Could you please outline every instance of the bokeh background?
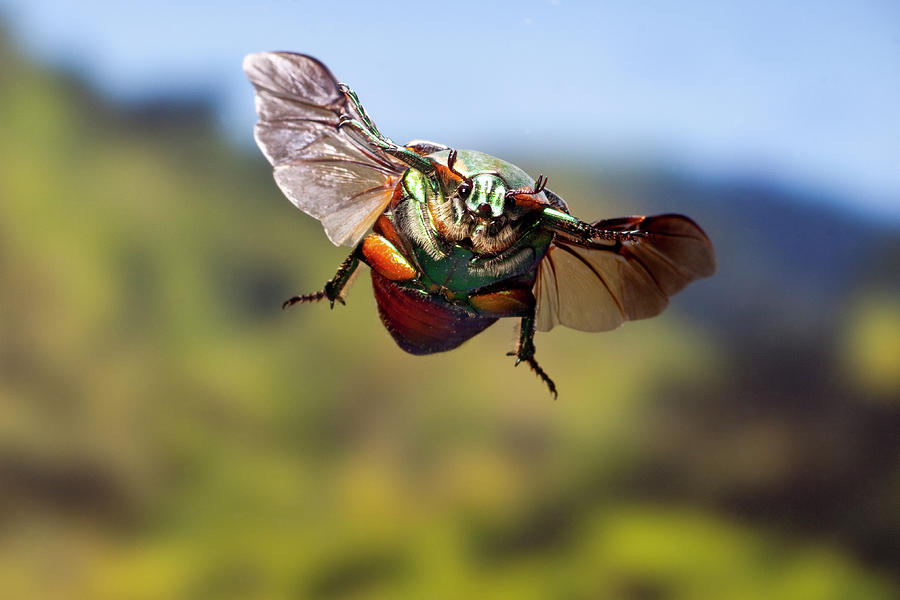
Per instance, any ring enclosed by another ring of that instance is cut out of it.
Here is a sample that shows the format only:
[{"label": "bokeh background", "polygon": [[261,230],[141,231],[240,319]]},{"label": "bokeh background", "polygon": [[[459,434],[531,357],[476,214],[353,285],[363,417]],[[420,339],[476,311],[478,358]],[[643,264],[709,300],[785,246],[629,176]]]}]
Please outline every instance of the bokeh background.
[{"label": "bokeh background", "polygon": [[[35,3],[0,1],[0,598],[607,598],[888,599],[900,594],[900,14],[893,2],[715,4],[711,3],[401,3]],[[244,53],[275,48],[314,53],[357,90],[381,129],[398,140],[422,137],[489,152],[551,177],[551,185],[583,219],[673,211],[690,215],[707,230],[718,252],[719,272],[676,297],[664,316],[601,335],[559,329],[537,337],[538,358],[560,387],[556,403],[532,374],[503,355],[513,344],[512,322],[501,322],[452,353],[417,358],[399,351],[378,321],[367,275],[357,279],[345,307],[301,306],[282,313],[282,299],[319,288],[344,257],[315,223],[283,199],[252,140],[253,94],[239,68]]]}]

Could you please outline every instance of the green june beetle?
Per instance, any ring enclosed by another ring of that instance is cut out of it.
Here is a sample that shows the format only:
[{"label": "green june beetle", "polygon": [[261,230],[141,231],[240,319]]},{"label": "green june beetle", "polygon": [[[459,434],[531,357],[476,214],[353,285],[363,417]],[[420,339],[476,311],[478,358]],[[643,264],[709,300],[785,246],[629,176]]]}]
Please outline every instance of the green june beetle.
[{"label": "green june beetle", "polygon": [[534,331],[548,331],[558,324],[590,332],[610,330],[627,321],[655,316],[665,308],[669,297],[695,279],[712,275],[715,269],[714,251],[704,231],[690,219],[682,215],[634,216],[585,223],[571,215],[565,202],[546,187],[547,179],[540,175],[536,181],[513,164],[477,151],[452,149],[439,143],[416,140],[401,146],[379,132],[352,90],[337,81],[325,65],[310,56],[284,52],[251,54],[244,59],[244,71],[256,90],[255,140],[274,169],[276,184],[297,208],[320,221],[332,243],[354,248],[321,291],[292,297],[283,306],[323,300],[344,303],[344,292],[361,261],[369,266],[380,318],[400,348],[415,355],[454,349],[504,316],[520,319],[517,346],[510,354],[530,366],[556,398],[556,385],[535,361]]}]

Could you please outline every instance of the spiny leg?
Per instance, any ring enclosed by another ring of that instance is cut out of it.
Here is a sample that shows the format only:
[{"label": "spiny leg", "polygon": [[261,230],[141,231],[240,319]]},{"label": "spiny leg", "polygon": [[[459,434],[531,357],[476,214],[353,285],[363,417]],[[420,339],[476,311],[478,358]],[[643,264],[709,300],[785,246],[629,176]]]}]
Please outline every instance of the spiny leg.
[{"label": "spiny leg", "polygon": [[339,84],[339,88],[345,95],[360,119],[355,119],[350,115],[342,115],[338,127],[349,126],[361,133],[369,143],[383,152],[398,159],[417,171],[427,174],[433,173],[435,167],[430,160],[403,146],[398,145],[388,137],[381,134],[377,127],[364,110],[355,92],[344,84]]},{"label": "spiny leg", "polygon": [[510,352],[506,354],[509,356],[516,356],[516,366],[523,361],[529,364],[531,368],[547,386],[555,399],[559,396],[555,384],[538,364],[534,357],[535,349],[534,345],[535,321],[534,311],[533,308],[530,314],[522,317],[518,344],[515,352]]},{"label": "spiny leg", "polygon": [[298,295],[288,299],[283,303],[282,308],[284,309],[297,303],[316,302],[324,299],[328,299],[332,309],[336,301],[345,304],[342,294],[345,288],[359,265],[359,257],[361,245],[357,247],[342,263],[339,267],[335,275],[325,284],[324,289],[310,294]]},{"label": "spiny leg", "polygon": [[347,97],[350,103],[359,115],[364,127],[373,134],[389,143],[394,144],[392,140],[381,134],[377,127],[368,115],[358,98],[357,94],[350,88],[346,84],[340,83],[339,86],[340,91]]},{"label": "spiny leg", "polygon": [[555,208],[547,208],[542,211],[541,222],[543,226],[585,247],[594,247],[601,248],[608,247],[613,244],[629,241],[639,241],[644,238],[652,237],[651,233],[637,229],[604,229],[578,219]]}]

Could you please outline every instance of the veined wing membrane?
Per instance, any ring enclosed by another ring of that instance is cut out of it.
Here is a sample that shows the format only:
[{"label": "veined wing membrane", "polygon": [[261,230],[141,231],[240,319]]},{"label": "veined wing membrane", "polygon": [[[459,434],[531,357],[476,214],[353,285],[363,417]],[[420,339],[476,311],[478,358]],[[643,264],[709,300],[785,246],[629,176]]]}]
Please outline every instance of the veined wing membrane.
[{"label": "veined wing membrane", "polygon": [[256,108],[260,119],[255,128],[255,138],[261,150],[273,166],[278,186],[294,205],[322,223],[329,238],[334,244],[353,246],[363,237],[390,201],[392,190],[405,167],[365,142],[358,133],[349,128],[339,128],[341,116],[359,117],[338,87],[337,81],[328,69],[316,59],[300,54],[276,52],[248,55],[244,61],[244,71],[256,90]]},{"label": "veined wing membrane", "polygon": [[592,225],[599,229],[622,231],[640,231],[650,235],[623,242],[601,241],[585,245],[561,238],[555,240],[539,268],[534,290],[537,301],[536,314],[536,329],[547,332],[558,324],[584,331],[598,332],[616,328],[625,321],[652,317],[660,313],[668,303],[668,298],[694,280],[711,275],[715,270],[715,261],[710,241],[693,221],[681,215],[668,214],[650,217],[630,217],[600,221]]}]

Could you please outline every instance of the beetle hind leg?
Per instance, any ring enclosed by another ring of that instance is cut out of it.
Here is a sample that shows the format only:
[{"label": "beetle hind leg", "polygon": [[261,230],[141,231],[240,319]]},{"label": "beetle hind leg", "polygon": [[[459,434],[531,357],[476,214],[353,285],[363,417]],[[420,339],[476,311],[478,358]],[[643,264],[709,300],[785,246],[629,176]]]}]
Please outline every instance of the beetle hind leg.
[{"label": "beetle hind leg", "polygon": [[522,361],[526,362],[535,373],[547,386],[555,401],[558,397],[558,394],[556,386],[552,379],[550,378],[533,357],[520,357],[516,352],[510,352],[506,355],[513,355],[517,356],[516,366],[517,364]]},{"label": "beetle hind leg", "polygon": [[323,289],[309,294],[296,295],[283,302],[282,309],[286,309],[294,304],[316,302],[327,299],[332,309],[335,301],[345,304],[343,293],[353,277],[359,265],[359,257],[360,247],[358,246],[339,267],[335,275],[325,284]]},{"label": "beetle hind leg", "polygon": [[507,355],[516,357],[516,367],[521,362],[526,362],[535,373],[546,385],[555,400],[558,396],[557,388],[553,381],[540,366],[534,358],[535,349],[534,345],[535,323],[533,309],[530,315],[522,317],[521,321],[519,339],[515,352],[508,352]]}]

